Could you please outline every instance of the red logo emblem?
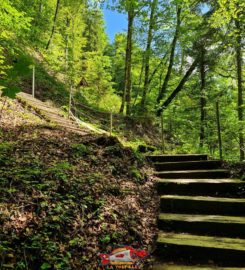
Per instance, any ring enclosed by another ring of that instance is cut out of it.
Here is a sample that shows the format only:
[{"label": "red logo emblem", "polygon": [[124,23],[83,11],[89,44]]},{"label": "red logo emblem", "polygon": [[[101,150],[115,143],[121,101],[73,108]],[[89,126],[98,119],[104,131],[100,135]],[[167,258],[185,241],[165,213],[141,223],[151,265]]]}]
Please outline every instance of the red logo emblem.
[{"label": "red logo emblem", "polygon": [[139,249],[135,249],[130,246],[127,246],[113,250],[111,254],[100,254],[101,261],[101,265],[104,266],[126,266],[130,267],[139,265],[149,254],[147,251]]}]

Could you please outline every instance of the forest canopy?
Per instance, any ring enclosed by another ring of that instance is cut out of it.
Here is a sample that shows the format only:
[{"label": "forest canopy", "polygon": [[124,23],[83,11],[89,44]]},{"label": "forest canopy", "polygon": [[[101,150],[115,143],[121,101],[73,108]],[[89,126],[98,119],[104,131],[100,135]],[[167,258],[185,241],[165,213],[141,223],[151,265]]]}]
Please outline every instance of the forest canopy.
[{"label": "forest canopy", "polygon": [[[52,90],[52,81],[44,76],[43,69],[59,81],[57,93],[48,91],[51,99],[57,94],[61,105],[69,103],[69,92],[77,103],[101,110],[133,117],[152,119],[153,124],[159,123],[160,115],[163,120],[165,134],[175,139],[175,152],[207,152],[214,156],[244,160],[244,67],[244,31],[245,3],[241,0],[220,0],[212,1],[184,0],[156,0],[146,1],[124,0],[102,1],[76,0],[1,0],[0,7],[0,86],[3,96],[14,97],[18,91],[22,91],[24,86],[31,84],[31,66],[42,65],[37,70],[38,82],[41,90],[49,85]],[[116,33],[114,40],[110,42],[105,29],[104,8],[127,15],[127,28],[125,32]]]}]

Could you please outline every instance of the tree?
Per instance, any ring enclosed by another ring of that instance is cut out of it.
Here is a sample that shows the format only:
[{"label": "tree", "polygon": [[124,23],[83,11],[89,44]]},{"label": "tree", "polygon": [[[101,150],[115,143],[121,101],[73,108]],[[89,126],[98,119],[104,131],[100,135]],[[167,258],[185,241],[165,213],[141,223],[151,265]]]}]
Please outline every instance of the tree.
[{"label": "tree", "polygon": [[245,5],[243,1],[239,0],[218,0],[218,9],[214,14],[212,20],[213,27],[221,26],[226,28],[230,27],[231,28],[230,32],[230,36],[234,38],[235,42],[231,42],[235,51],[237,80],[237,87],[238,97],[237,101],[238,121],[240,126],[239,131],[239,140],[240,156],[240,160],[245,160],[244,129],[244,109],[243,102],[244,104],[243,97],[243,76],[242,69],[243,65],[242,46],[242,37],[244,30],[242,26],[242,21],[243,23],[245,18],[244,11]]},{"label": "tree", "polygon": [[56,5],[55,13],[54,15],[53,24],[50,36],[48,42],[46,46],[46,50],[48,50],[51,42],[53,38],[53,36],[55,32],[57,20],[58,15],[60,7],[61,0],[57,0]]},{"label": "tree", "polygon": [[158,108],[157,112],[159,116],[161,114],[163,110],[165,110],[174,99],[177,95],[183,88],[185,84],[188,80],[190,76],[191,76],[193,72],[196,68],[198,64],[199,60],[199,58],[197,57],[190,66],[181,80],[178,85],[170,95],[162,104],[160,108]]},{"label": "tree", "polygon": [[158,4],[158,0],[152,0],[150,7],[151,7],[149,24],[146,49],[145,51],[144,68],[145,69],[144,74],[144,83],[142,96],[141,101],[141,110],[142,112],[145,108],[145,105],[147,93],[149,89],[150,79],[150,66],[151,48],[153,39],[153,35],[154,29],[156,26],[156,12]]},{"label": "tree", "polygon": [[243,83],[242,68],[243,64],[242,49],[242,37],[241,24],[238,18],[235,21],[236,30],[237,30],[236,44],[235,48],[236,54],[237,77],[238,95],[238,120],[241,126],[239,131],[239,135],[240,155],[240,159],[241,161],[245,159],[244,139],[243,130],[244,113],[243,100]]},{"label": "tree", "polygon": [[200,148],[203,148],[205,137],[205,129],[206,111],[206,103],[207,105],[206,98],[206,88],[205,90],[206,84],[206,77],[205,60],[206,54],[204,45],[202,45],[200,49],[200,82],[201,80],[200,89],[200,110],[201,114],[200,121]]},{"label": "tree", "polygon": [[160,103],[165,93],[168,86],[168,85],[172,71],[173,66],[174,62],[175,51],[180,28],[181,22],[181,13],[182,9],[181,7],[177,5],[176,10],[177,8],[177,19],[175,32],[171,46],[171,51],[169,59],[169,63],[166,75],[162,86],[159,92],[157,99],[157,104],[161,104]]},{"label": "tree", "polygon": [[125,9],[127,12],[128,19],[127,40],[126,50],[125,63],[125,70],[124,89],[122,98],[122,102],[121,106],[120,111],[121,114],[124,110],[125,104],[126,102],[126,115],[130,115],[131,111],[131,85],[132,81],[131,76],[132,76],[131,72],[132,66],[132,46],[133,26],[136,13],[135,8],[136,3],[133,1],[128,0],[125,4]]},{"label": "tree", "polygon": [[6,0],[2,0],[0,10],[0,90],[2,90],[2,96],[6,96],[14,98],[16,93],[20,90],[14,86],[12,80],[7,76],[6,71],[12,68],[11,66],[5,63],[5,59],[6,59],[5,55],[8,49],[12,48],[12,42],[22,36],[22,38],[29,29],[31,18],[25,16],[24,12],[20,11],[13,6],[10,1]]}]

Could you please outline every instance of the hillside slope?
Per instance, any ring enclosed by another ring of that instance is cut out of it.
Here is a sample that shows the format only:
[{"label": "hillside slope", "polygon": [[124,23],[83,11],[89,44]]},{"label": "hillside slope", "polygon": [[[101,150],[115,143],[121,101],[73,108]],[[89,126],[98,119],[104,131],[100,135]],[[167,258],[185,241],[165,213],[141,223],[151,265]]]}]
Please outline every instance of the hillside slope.
[{"label": "hillside slope", "polygon": [[111,251],[115,246],[128,244],[147,249],[151,251],[156,231],[156,210],[158,206],[158,201],[154,187],[154,179],[146,176],[147,167],[144,163],[131,149],[122,147],[116,138],[109,137],[88,133],[84,135],[68,131],[63,128],[48,122],[34,111],[25,109],[18,101],[8,101],[2,112],[0,123],[0,259],[1,269],[95,269],[98,264],[98,254]]}]

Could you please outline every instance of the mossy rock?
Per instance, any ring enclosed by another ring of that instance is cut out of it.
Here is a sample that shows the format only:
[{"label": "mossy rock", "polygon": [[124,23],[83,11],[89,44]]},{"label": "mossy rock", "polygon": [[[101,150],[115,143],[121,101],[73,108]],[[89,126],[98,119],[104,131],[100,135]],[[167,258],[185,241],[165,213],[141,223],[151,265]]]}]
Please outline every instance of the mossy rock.
[{"label": "mossy rock", "polygon": [[124,152],[122,147],[118,144],[115,145],[106,147],[105,150],[105,155],[109,156],[122,157],[124,156]]},{"label": "mossy rock", "polygon": [[156,147],[152,146],[144,145],[139,145],[137,151],[141,153],[153,152],[157,150]]},{"label": "mossy rock", "polygon": [[95,142],[97,145],[105,147],[114,146],[117,144],[119,144],[119,140],[115,137],[104,136],[97,138],[95,141]]}]

